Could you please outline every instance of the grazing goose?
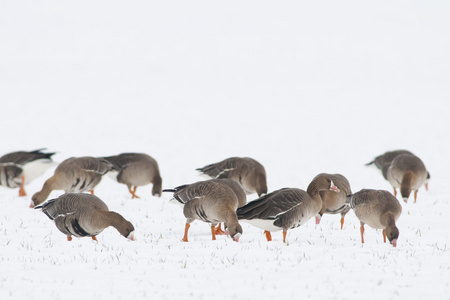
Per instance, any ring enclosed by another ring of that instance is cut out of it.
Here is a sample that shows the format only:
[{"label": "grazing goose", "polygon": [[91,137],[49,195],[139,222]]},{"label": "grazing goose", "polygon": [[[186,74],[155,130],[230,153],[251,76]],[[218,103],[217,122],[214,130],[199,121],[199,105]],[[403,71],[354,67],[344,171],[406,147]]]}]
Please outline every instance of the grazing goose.
[{"label": "grazing goose", "polygon": [[406,203],[412,191],[414,191],[414,202],[416,202],[418,189],[426,182],[428,175],[426,168],[423,162],[416,156],[408,154],[400,154],[392,161],[387,173],[387,178],[390,183],[394,189],[394,195],[397,195],[396,188],[399,188],[403,199]]},{"label": "grazing goose", "polygon": [[119,214],[109,210],[106,204],[100,199],[94,195],[79,193],[67,193],[55,199],[50,200],[39,206],[34,209],[41,209],[50,219],[54,221],[57,228],[66,235],[68,241],[72,241],[72,236],[81,237],[90,236],[93,240],[97,240],[96,236],[106,228],[112,226],[118,230],[120,234],[129,239],[134,240],[134,226]]},{"label": "grazing goose", "polygon": [[264,167],[257,161],[251,158],[245,157],[244,158],[238,157],[231,157],[220,162],[208,165],[202,168],[195,169],[202,173],[216,179],[227,178],[231,179],[241,184],[246,194],[251,194],[255,192],[260,196],[267,193],[267,188],[266,173]]},{"label": "grazing goose", "polygon": [[[230,179],[211,179],[214,181],[219,181],[226,184],[231,188],[232,188],[238,198],[238,208],[243,206],[247,203],[247,199],[246,194],[243,189],[241,185],[235,181]],[[215,234],[218,235],[222,235],[227,234],[226,232],[221,229],[221,223],[219,223],[215,230]]]},{"label": "grazing goose", "polygon": [[40,149],[33,151],[19,151],[3,155],[0,159],[0,185],[2,185],[11,188],[15,188],[19,187],[19,196],[26,196],[24,186],[43,174],[48,169],[56,164],[50,157],[56,153],[45,153],[41,151],[45,149]]},{"label": "grazing goose", "polygon": [[41,191],[35,193],[32,197],[31,208],[45,201],[53,189],[54,190],[63,190],[67,193],[72,192],[80,192],[89,191],[93,194],[94,187],[100,182],[103,175],[112,169],[112,164],[106,160],[87,156],[83,157],[75,157],[69,158],[60,163],[55,170],[54,175],[45,182]]},{"label": "grazing goose", "polygon": [[[404,154],[414,155],[414,154],[407,150],[396,150],[394,151],[390,151],[378,156],[372,161],[366,164],[367,166],[371,165],[375,165],[379,170],[381,170],[383,176],[387,181],[388,179],[387,174],[390,166],[393,160],[398,156]],[[427,179],[424,183],[426,189],[428,192],[428,184],[430,179],[430,175],[428,171],[427,174]],[[394,192],[396,195],[396,191],[394,188]]]},{"label": "grazing goose", "polygon": [[161,189],[162,181],[156,160],[146,154],[140,153],[123,153],[116,156],[103,157],[111,163],[112,163],[114,172],[109,172],[108,175],[112,176],[120,183],[127,185],[128,189],[132,196],[132,198],[140,198],[136,194],[136,190],[138,186],[142,186],[153,183],[152,194],[153,195],[161,196]]},{"label": "grazing goose", "polygon": [[327,189],[319,191],[319,194],[322,200],[322,207],[319,213],[316,217],[316,224],[319,224],[322,217],[324,213],[329,214],[334,214],[341,213],[341,219],[340,221],[341,225],[341,231],[343,228],[344,218],[350,209],[350,207],[346,204],[347,196],[351,194],[351,190],[350,185],[348,181],[343,175],[339,174],[331,174],[321,173],[314,178],[310,185],[315,183],[316,181],[331,180],[337,188],[331,190]]},{"label": "grazing goose", "polygon": [[[188,232],[191,222],[197,219],[211,224],[211,228],[212,240],[215,240],[215,227],[219,222],[224,222],[229,234],[234,241],[238,242],[243,232],[242,228],[237,219],[236,213],[242,194],[239,196],[235,193],[236,186],[234,181],[227,179],[218,179],[212,180],[202,181],[191,184],[180,186],[173,189],[166,189],[162,192],[174,192],[172,201],[175,201],[183,206],[183,212],[186,219],[185,232],[182,241],[188,242]],[[235,188],[231,188],[234,184]]]},{"label": "grazing goose", "polygon": [[364,243],[364,224],[367,224],[373,228],[379,229],[383,229],[383,237],[385,243],[386,241],[386,235],[391,243],[396,248],[399,231],[395,223],[401,215],[402,208],[399,202],[389,191],[379,190],[364,189],[354,194],[349,196],[347,200],[353,210],[360,221],[361,225],[360,229],[361,233],[361,242]]},{"label": "grazing goose", "polygon": [[331,179],[321,177],[321,178],[312,182],[308,187],[307,192],[296,188],[285,188],[272,192],[246,204],[237,210],[238,219],[249,223],[264,230],[267,241],[271,241],[271,231],[276,231],[283,230],[283,242],[286,242],[286,238],[287,230],[295,228],[304,224],[310,219],[319,213],[322,207],[322,201],[320,195],[321,191],[327,190],[340,192]]}]

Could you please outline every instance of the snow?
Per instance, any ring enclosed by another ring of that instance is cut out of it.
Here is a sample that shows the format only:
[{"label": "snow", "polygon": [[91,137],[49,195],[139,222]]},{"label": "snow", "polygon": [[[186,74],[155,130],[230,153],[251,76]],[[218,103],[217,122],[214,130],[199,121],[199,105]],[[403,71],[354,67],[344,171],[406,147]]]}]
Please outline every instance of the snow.
[{"label": "snow", "polygon": [[[196,220],[189,229],[189,243],[181,242],[185,220],[180,207],[169,203],[171,193],[152,198],[150,185],[136,190],[141,199],[132,199],[125,186],[105,177],[94,193],[136,226],[136,241],[127,240],[111,227],[98,236],[98,243],[87,238],[68,241],[42,212],[28,208],[31,197],[52,174],[54,167],[25,187],[28,197],[18,197],[18,191],[0,187],[0,299],[78,299],[84,297],[102,299],[259,299],[298,297],[305,299],[425,299],[448,299],[450,276],[449,234],[446,214],[450,209],[450,201],[445,188],[450,142],[449,112],[450,78],[449,2],[445,1],[317,1],[229,1],[225,2],[195,1],[152,2],[148,1],[0,1],[0,85],[2,142],[1,153],[47,147],[59,162],[71,156],[105,156],[128,152],[145,152],[158,160],[165,189],[204,179],[194,169],[234,156],[254,157],[267,168],[269,192],[286,186],[305,189],[314,176],[321,172],[340,173],[347,177],[354,192],[367,188],[392,190],[379,171],[363,165],[388,150],[407,149],[421,157],[431,174],[430,191],[420,190],[417,203],[402,203],[403,212],[398,222],[400,233],[397,249],[382,242],[382,232],[366,226],[364,246],[360,242],[359,222],[352,211],[345,218],[344,230],[340,230],[339,215],[324,215],[319,226],[312,220],[288,233],[285,245],[280,232],[272,233],[273,242],[267,242],[261,230],[246,223],[239,244],[221,235],[212,242],[209,225]],[[62,191],[53,191],[49,198],[57,197]]]}]

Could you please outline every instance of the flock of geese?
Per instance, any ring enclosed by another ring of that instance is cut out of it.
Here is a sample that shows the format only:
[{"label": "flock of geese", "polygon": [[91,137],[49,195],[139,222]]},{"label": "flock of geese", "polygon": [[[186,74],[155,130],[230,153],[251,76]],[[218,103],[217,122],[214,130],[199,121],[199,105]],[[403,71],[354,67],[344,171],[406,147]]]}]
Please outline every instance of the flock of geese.
[{"label": "flock of geese", "polygon": [[[106,173],[127,186],[132,198],[140,198],[136,194],[137,187],[152,183],[152,194],[160,197],[162,192],[174,193],[171,201],[181,205],[186,221],[183,241],[187,242],[190,223],[197,219],[211,224],[212,240],[219,234],[225,234],[238,242],[243,232],[240,221],[249,223],[263,230],[267,240],[271,242],[271,232],[282,230],[284,243],[288,230],[301,226],[314,217],[318,225],[324,214],[341,214],[341,229],[343,228],[345,216],[352,208],[360,221],[361,240],[364,244],[364,224],[382,230],[384,242],[388,239],[395,248],[400,233],[395,223],[401,215],[402,207],[396,197],[398,188],[405,203],[414,190],[414,202],[416,202],[418,189],[424,185],[427,190],[430,176],[422,160],[409,151],[398,150],[384,153],[366,165],[376,165],[393,187],[395,195],[383,190],[364,189],[356,193],[352,193],[349,182],[343,175],[322,173],[313,178],[306,191],[296,188],[284,188],[268,193],[266,172],[262,164],[251,158],[232,157],[196,170],[212,179],[179,186],[172,189],[162,189],[162,180],[156,160],[144,153],[124,153],[114,156],[96,158],[89,156],[69,158],[58,164],[52,177],[48,178],[41,189],[32,196],[30,207],[42,210],[55,224],[60,231],[66,235],[68,240],[72,240],[72,236],[81,237],[89,236],[93,239],[107,227],[112,226],[118,230],[120,234],[129,239],[134,240],[134,226],[119,214],[109,210],[106,204],[94,194],[94,189]],[[0,185],[12,188],[19,188],[19,196],[27,196],[24,186],[56,164],[52,159],[53,153],[45,153],[42,148],[34,151],[22,151],[10,153],[0,157]],[[64,194],[55,199],[45,201],[53,190],[64,190]],[[256,193],[260,198],[247,203],[246,195]],[[220,223],[224,223],[224,232]]]}]

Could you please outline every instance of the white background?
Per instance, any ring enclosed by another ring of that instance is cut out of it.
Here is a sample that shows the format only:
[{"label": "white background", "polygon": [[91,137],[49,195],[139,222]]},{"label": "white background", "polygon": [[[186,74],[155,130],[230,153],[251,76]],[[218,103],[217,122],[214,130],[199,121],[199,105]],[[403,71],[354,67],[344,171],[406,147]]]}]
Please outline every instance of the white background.
[{"label": "white background", "polygon": [[[274,242],[267,243],[261,231],[243,222],[244,234],[238,244],[223,236],[212,242],[207,224],[197,221],[191,226],[189,243],[181,243],[185,220],[180,207],[169,204],[170,194],[152,198],[150,185],[137,189],[141,199],[131,199],[126,187],[105,177],[96,190],[96,194],[135,225],[137,241],[127,241],[111,227],[98,236],[98,243],[86,238],[68,242],[43,213],[27,208],[31,197],[53,173],[52,169],[26,187],[29,196],[18,198],[18,191],[0,187],[0,299],[77,299],[94,296],[99,299],[125,299],[149,297],[156,299],[209,299],[294,297],[333,299],[448,298],[450,277],[449,235],[446,214],[450,210],[447,173],[450,149],[449,107],[450,83],[450,3],[446,1],[225,1],[0,1],[0,49],[1,153],[46,147],[58,162],[72,156],[103,156],[129,152],[146,152],[159,162],[164,188],[202,180],[194,169],[233,156],[251,156],[267,167],[269,192],[286,186],[305,189],[314,176],[321,172],[340,173],[347,177],[355,193],[363,188],[392,189],[378,171],[363,165],[387,150],[408,149],[423,159],[431,175],[430,191],[420,190],[417,203],[403,203],[403,213],[398,223],[400,234],[397,248],[382,243],[382,233],[366,226],[366,244],[360,245],[359,222],[352,211],[347,216],[343,231],[339,229],[339,215],[325,215],[318,227],[312,219],[306,225],[288,232],[288,246],[282,243],[281,233],[273,233]],[[63,191],[54,191],[50,197],[57,197]]]}]

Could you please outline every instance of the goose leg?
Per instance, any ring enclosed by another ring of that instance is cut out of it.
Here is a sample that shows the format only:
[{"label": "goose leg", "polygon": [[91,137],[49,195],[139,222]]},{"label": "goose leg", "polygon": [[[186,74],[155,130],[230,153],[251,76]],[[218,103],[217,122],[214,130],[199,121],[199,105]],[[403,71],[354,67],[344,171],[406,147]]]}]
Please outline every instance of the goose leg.
[{"label": "goose leg", "polygon": [[68,235],[67,237],[67,241],[72,241],[72,237]]},{"label": "goose leg", "polygon": [[316,215],[315,218],[315,222],[316,226],[318,224],[320,224],[321,219],[321,215]]},{"label": "goose leg", "polygon": [[218,235],[224,235],[225,233],[226,232],[221,229],[221,223],[219,223],[217,227],[215,229],[215,234]]},{"label": "goose leg", "polygon": [[216,231],[215,225],[211,225],[211,228],[212,240],[216,240],[216,239],[215,235]]},{"label": "goose leg", "polygon": [[94,190],[91,190],[91,194],[94,195]]},{"label": "goose leg", "polygon": [[271,235],[270,231],[264,231],[264,233],[266,237],[267,241],[272,241]]},{"label": "goose leg", "polygon": [[283,243],[286,243],[286,239],[287,231],[285,230],[283,230]]},{"label": "goose leg", "polygon": [[22,176],[21,179],[21,185],[19,191],[19,196],[26,196],[26,191],[25,193],[24,186],[25,176]]},{"label": "goose leg", "polygon": [[416,203],[418,190],[417,189],[414,193],[414,203]]},{"label": "goose leg", "polygon": [[343,229],[344,221],[344,217],[342,216],[340,220],[341,227],[341,231]]},{"label": "goose leg", "polygon": [[361,243],[364,243],[364,236],[363,238],[364,230],[364,223],[361,223],[360,231],[361,233]]},{"label": "goose leg", "polygon": [[182,240],[182,241],[187,242],[188,242],[188,231],[190,227],[190,224],[187,222],[185,225],[185,231],[184,236]]},{"label": "goose leg", "polygon": [[132,199],[137,198],[141,198],[135,194],[136,192],[137,186],[134,186],[133,191],[130,187],[129,190],[129,191],[132,195]]},{"label": "goose leg", "polygon": [[394,196],[396,197],[397,196],[397,192],[395,187],[393,188],[394,190]]},{"label": "goose leg", "polygon": [[95,237],[97,236],[92,236],[92,240],[93,240],[98,242],[97,238]]},{"label": "goose leg", "polygon": [[384,228],[382,231],[384,243],[386,243],[386,232]]}]

